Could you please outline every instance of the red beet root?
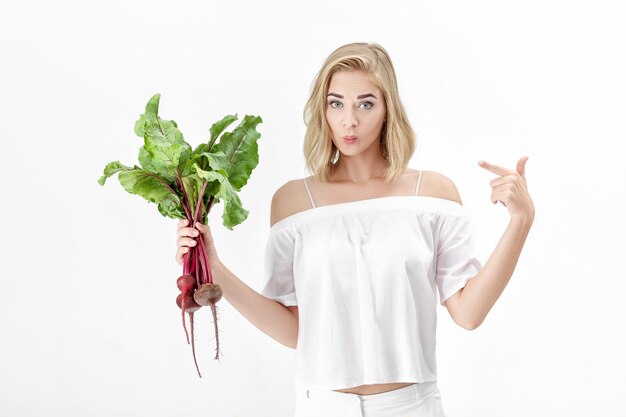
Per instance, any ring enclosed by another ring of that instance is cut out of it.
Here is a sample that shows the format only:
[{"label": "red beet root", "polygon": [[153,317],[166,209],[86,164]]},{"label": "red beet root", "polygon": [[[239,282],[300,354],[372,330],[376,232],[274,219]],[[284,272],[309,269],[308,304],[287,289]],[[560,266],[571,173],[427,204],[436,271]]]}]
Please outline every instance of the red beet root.
[{"label": "red beet root", "polygon": [[192,299],[191,295],[196,287],[196,280],[193,276],[188,274],[185,274],[180,276],[177,280],[177,285],[181,292],[185,296],[182,300],[182,307],[180,304],[179,306],[182,310],[181,314],[182,318],[183,326],[187,342],[189,345],[189,337],[186,326],[185,319],[185,313],[188,308],[190,304],[186,301],[189,299]]},{"label": "red beet root", "polygon": [[[185,311],[190,314],[194,314],[197,310],[201,308],[201,306],[196,303],[192,295],[191,294],[187,294],[184,299],[185,307]],[[176,301],[177,305],[182,309],[183,295],[182,293],[177,296]]]},{"label": "red beet root", "polygon": [[221,299],[222,295],[222,291],[219,285],[212,283],[207,283],[199,287],[194,293],[193,297],[197,304],[204,306],[211,304],[215,304]]},{"label": "red beet root", "polygon": [[181,275],[177,280],[177,286],[180,291],[184,294],[192,292],[195,289],[196,285],[196,279],[191,275],[187,274],[185,275]]}]

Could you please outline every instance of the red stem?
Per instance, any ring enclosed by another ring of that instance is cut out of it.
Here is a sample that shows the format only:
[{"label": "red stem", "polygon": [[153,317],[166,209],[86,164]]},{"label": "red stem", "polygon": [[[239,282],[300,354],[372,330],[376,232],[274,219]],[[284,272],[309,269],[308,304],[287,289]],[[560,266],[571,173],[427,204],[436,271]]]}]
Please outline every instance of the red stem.
[{"label": "red stem", "polygon": [[197,202],[196,209],[194,215],[194,221],[193,225],[195,226],[195,222],[197,221],[199,211],[200,211],[201,204],[203,200],[203,197],[208,181],[205,181],[204,183]]},{"label": "red stem", "polygon": [[213,283],[212,274],[210,267],[210,262],[209,264],[208,256],[206,252],[203,239],[200,239],[199,243],[200,255],[200,261],[203,267],[203,270],[207,271],[207,272],[204,277],[204,281],[203,284],[206,283]]},{"label": "red stem", "polygon": [[201,268],[203,272],[202,276],[200,278],[201,284],[205,284],[207,276],[204,272],[208,269],[207,268],[205,257],[206,257],[205,253],[204,244],[202,241],[204,239],[200,239],[199,241],[198,256],[198,260],[201,265]]},{"label": "red stem", "polygon": [[[179,177],[177,177],[177,182],[179,183],[179,187],[183,190],[184,199],[181,203],[186,213],[188,221],[191,222],[191,214],[190,209],[191,205],[182,180],[179,173]],[[190,224],[193,226],[194,223]],[[177,172],[178,174],[178,169]]]},{"label": "red stem", "polygon": [[[202,270],[201,269],[199,263],[199,256],[195,256],[195,266],[197,273],[196,275],[197,287],[199,287],[202,280],[201,275]],[[197,251],[201,250],[201,248],[196,248]],[[195,241],[198,242],[198,240]]]}]

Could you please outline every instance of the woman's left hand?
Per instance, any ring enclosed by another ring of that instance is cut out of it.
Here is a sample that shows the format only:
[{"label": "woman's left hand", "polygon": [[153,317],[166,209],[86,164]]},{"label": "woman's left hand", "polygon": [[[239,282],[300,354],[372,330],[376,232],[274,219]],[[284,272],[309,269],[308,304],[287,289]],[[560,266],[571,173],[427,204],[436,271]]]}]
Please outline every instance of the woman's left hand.
[{"label": "woman's left hand", "polygon": [[516,170],[512,170],[488,163],[484,161],[478,161],[479,166],[499,176],[489,182],[492,188],[491,200],[494,205],[499,201],[507,208],[511,217],[524,217],[534,221],[535,209],[532,200],[528,192],[525,174],[525,166],[528,156],[524,156],[518,161]]}]

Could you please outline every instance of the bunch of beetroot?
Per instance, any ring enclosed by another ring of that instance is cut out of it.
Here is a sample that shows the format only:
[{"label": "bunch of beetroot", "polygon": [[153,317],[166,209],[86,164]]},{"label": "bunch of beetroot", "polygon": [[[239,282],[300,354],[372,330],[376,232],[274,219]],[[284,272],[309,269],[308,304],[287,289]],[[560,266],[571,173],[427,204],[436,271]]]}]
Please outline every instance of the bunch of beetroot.
[{"label": "bunch of beetroot", "polygon": [[[186,142],[175,121],[161,119],[158,115],[160,95],[156,94],[150,100],[134,126],[135,133],[144,139],[144,144],[140,149],[138,158],[141,166],[126,166],[117,161],[108,163],[97,183],[104,185],[107,178],[117,173],[120,183],[127,192],[140,196],[156,205],[163,216],[175,219],[187,219],[192,226],[198,221],[208,225],[208,214],[214,204],[224,200],[223,223],[229,230],[246,220],[249,212],[243,208],[237,194],[247,182],[253,169],[258,165],[258,150],[257,141],[261,136],[255,127],[263,121],[257,116],[246,116],[232,132],[225,132],[226,128],[237,119],[237,115],[228,115],[211,126],[209,142],[201,144],[194,149]],[[175,301],[181,309],[183,325],[187,342],[191,344],[194,361],[199,376],[201,377],[195,354],[194,333],[194,314],[203,306],[210,306],[213,316],[216,341],[216,360],[220,356],[216,304],[222,297],[221,287],[214,283],[203,239],[199,237],[197,246],[191,248],[183,257],[183,274],[176,280],[180,292]],[[185,313],[189,314],[191,330],[191,341],[186,327]]]}]

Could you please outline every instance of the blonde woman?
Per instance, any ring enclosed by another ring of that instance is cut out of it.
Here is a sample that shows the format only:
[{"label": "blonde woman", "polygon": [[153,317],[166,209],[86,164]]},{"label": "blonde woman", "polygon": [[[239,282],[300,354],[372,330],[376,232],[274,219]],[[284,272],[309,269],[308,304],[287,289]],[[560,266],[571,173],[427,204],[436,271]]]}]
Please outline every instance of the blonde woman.
[{"label": "blonde woman", "polygon": [[246,285],[220,262],[209,228],[199,223],[192,227],[179,223],[177,260],[180,264],[194,237],[203,234],[215,282],[221,286],[225,298],[253,324],[279,342],[296,350],[296,416],[372,416],[445,416],[438,386],[435,354],[437,298],[458,325],[471,331],[481,324],[509,281],[534,218],[534,207],[527,190],[524,174],[526,157],[520,159],[515,171],[482,162],[478,164],[498,175],[492,182],[491,202],[501,202],[511,214],[510,223],[484,268],[473,252],[470,221],[453,182],[441,173],[407,168],[415,148],[415,136],[400,99],[393,65],[386,51],[379,44],[355,43],[339,47],[327,58],[316,77],[305,111],[306,134],[303,142],[306,164],[312,176],[287,182],[273,194],[264,283],[260,294]]}]

